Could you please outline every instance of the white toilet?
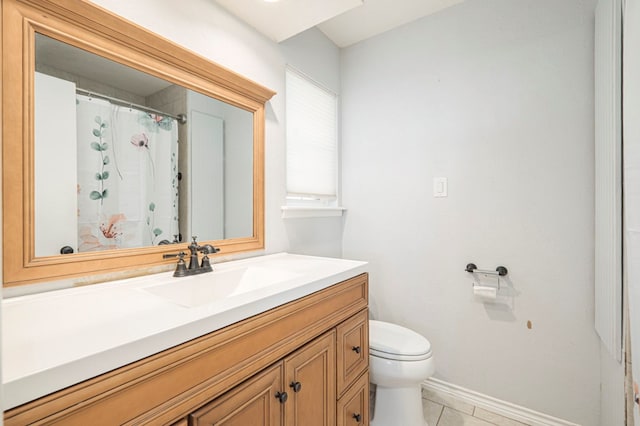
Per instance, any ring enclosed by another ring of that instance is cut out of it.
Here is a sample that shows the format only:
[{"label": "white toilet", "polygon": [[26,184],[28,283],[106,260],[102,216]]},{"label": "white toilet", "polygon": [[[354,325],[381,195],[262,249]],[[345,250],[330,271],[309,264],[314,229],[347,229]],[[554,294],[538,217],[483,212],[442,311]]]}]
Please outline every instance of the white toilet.
[{"label": "white toilet", "polygon": [[376,387],[373,417],[370,426],[428,426],[423,416],[421,387],[421,383],[435,372],[435,365],[432,355],[430,342],[418,333],[398,325],[380,321],[369,320],[370,352],[370,380]]}]

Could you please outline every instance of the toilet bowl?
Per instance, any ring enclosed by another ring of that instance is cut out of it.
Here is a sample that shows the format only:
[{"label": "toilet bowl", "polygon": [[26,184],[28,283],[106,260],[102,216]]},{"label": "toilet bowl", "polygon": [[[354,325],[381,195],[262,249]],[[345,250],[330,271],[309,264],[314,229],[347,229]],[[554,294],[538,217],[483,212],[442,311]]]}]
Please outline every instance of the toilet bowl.
[{"label": "toilet bowl", "polygon": [[418,333],[398,325],[380,321],[369,320],[369,340],[370,380],[376,387],[373,417],[370,426],[427,426],[423,413],[422,404],[421,383],[435,372],[435,366],[429,341]]}]

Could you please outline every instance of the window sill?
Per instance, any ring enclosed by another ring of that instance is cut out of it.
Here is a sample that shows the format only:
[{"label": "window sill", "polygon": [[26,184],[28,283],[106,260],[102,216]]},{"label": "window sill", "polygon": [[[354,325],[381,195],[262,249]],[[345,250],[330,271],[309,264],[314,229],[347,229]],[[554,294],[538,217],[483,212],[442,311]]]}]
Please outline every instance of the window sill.
[{"label": "window sill", "polygon": [[282,214],[282,219],[295,218],[303,218],[326,217],[341,217],[346,208],[342,207],[326,207],[304,206],[281,206]]}]

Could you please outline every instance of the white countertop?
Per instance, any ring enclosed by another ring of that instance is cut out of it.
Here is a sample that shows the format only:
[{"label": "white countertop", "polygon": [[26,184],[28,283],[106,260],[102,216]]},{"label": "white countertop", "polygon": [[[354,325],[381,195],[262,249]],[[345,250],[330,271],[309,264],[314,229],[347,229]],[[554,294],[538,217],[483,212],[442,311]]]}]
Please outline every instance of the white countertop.
[{"label": "white countertop", "polygon": [[[174,346],[317,291],[366,271],[366,262],[279,253],[213,265],[214,272],[190,277],[174,278],[171,272],[87,286],[6,299],[2,301],[2,351],[3,405],[6,410]],[[185,289],[198,288],[191,298],[167,298],[160,296],[166,287],[175,296],[174,284]],[[228,285],[229,277],[240,277],[245,274],[236,287]]]}]

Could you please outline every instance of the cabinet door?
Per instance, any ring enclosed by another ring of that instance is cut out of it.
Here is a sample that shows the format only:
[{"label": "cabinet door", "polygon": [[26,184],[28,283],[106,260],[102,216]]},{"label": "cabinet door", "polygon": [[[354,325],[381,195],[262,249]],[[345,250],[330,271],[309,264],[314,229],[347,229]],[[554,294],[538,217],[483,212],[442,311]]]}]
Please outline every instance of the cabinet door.
[{"label": "cabinet door", "polygon": [[368,374],[363,374],[347,391],[342,398],[338,401],[337,408],[337,426],[365,426],[369,425],[369,379]]},{"label": "cabinet door", "polygon": [[368,367],[369,363],[369,354],[368,311],[364,310],[337,326],[337,380],[338,396],[341,396],[354,380],[358,378]]},{"label": "cabinet door", "polygon": [[285,384],[289,397],[285,407],[285,426],[335,426],[336,403],[335,331],[332,331],[314,340],[291,355],[284,360],[285,376]]},{"label": "cabinet door", "polygon": [[281,362],[248,380],[190,415],[191,425],[196,426],[206,425],[227,426],[280,426],[282,422],[283,405],[277,395],[282,389],[282,363]]}]

